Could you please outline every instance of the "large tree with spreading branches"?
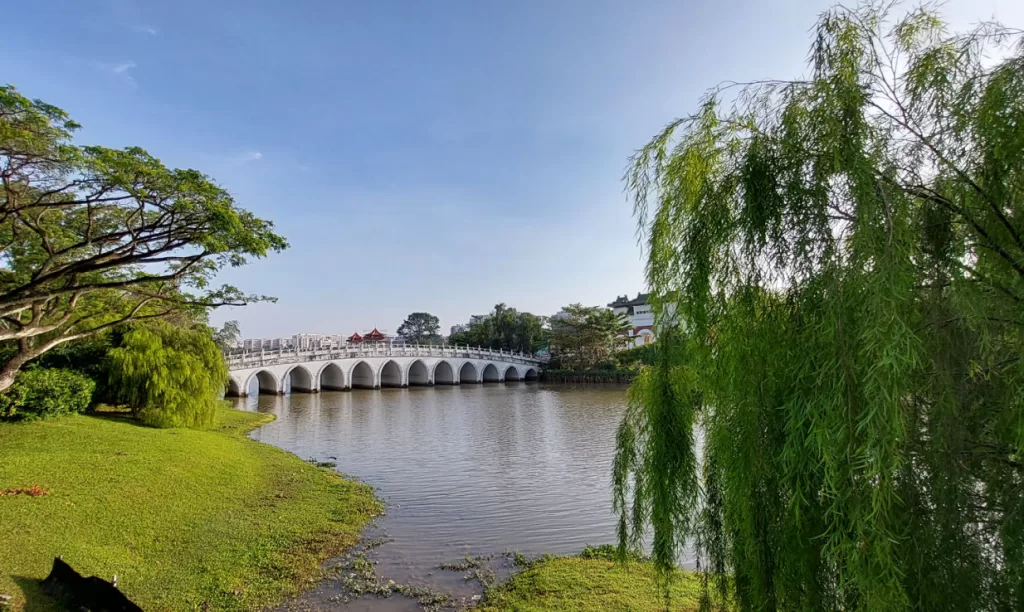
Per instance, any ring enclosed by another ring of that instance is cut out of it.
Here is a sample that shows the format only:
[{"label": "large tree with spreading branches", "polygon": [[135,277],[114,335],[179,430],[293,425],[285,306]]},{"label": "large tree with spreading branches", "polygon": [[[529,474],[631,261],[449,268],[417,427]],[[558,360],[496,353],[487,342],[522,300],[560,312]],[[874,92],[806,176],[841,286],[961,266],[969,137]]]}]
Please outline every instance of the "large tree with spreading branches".
[{"label": "large tree with spreading branches", "polygon": [[196,170],[169,169],[141,148],[114,149],[73,144],[71,135],[79,126],[57,107],[25,97],[11,86],[1,86],[0,95],[0,339],[7,347],[0,368],[0,391],[10,386],[21,365],[58,345],[131,321],[185,314],[191,317],[211,307],[244,304],[262,297],[247,295],[235,287],[211,285],[215,272],[285,248],[287,242],[273,231],[273,224],[237,207],[229,193]]},{"label": "large tree with spreading branches", "polygon": [[397,330],[398,336],[407,342],[418,344],[437,344],[441,342],[439,317],[425,312],[414,312],[409,314]]},{"label": "large tree with spreading branches", "polygon": [[991,22],[964,33],[951,33],[927,7],[894,17],[889,5],[829,10],[818,22],[807,78],[716,87],[693,115],[672,123],[637,154],[626,176],[648,255],[647,276],[661,313],[674,303],[682,325],[662,318],[658,363],[637,382],[620,432],[614,476],[624,550],[653,525],[655,560],[667,571],[689,541],[707,580],[705,609],[729,599],[741,610],[1024,610],[1024,209],[1024,34]]},{"label": "large tree with spreading branches", "polygon": [[559,313],[549,319],[549,344],[553,362],[557,362],[557,367],[581,371],[597,367],[610,361],[616,350],[625,348],[631,340],[627,335],[633,328],[626,317],[605,308],[576,303],[565,306]]}]

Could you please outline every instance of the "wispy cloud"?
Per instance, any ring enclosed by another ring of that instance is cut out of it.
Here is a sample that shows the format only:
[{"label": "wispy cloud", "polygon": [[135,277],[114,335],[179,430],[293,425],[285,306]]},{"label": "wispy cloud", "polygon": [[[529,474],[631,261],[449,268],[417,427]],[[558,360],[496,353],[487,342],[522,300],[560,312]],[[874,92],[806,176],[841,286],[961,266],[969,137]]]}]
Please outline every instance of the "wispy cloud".
[{"label": "wispy cloud", "polygon": [[128,24],[127,27],[132,31],[138,33],[146,34],[155,36],[159,34],[159,30],[152,26],[144,24]]},{"label": "wispy cloud", "polygon": [[136,67],[135,61],[124,61],[112,63],[95,61],[90,63],[94,68],[110,75],[120,80],[134,89],[138,87],[137,82],[128,72]]},{"label": "wispy cloud", "polygon": [[241,166],[262,159],[263,155],[260,151],[253,149],[247,149],[227,158],[227,161],[230,166]]},{"label": "wispy cloud", "polygon": [[262,152],[254,148],[247,148],[243,149],[230,151],[223,150],[216,152],[204,152],[198,153],[199,158],[205,166],[217,168],[218,167],[224,170],[236,170],[240,171],[245,167],[260,161],[265,156]]}]

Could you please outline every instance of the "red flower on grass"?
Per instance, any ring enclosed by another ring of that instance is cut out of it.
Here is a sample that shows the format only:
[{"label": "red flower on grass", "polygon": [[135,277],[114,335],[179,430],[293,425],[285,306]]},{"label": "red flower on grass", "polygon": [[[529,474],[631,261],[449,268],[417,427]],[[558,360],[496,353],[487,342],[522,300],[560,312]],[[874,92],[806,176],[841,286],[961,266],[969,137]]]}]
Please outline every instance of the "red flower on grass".
[{"label": "red flower on grass", "polygon": [[30,487],[12,488],[0,491],[0,496],[21,495],[27,495],[33,497],[45,496],[49,494],[49,490],[44,489],[37,484],[35,484]]}]

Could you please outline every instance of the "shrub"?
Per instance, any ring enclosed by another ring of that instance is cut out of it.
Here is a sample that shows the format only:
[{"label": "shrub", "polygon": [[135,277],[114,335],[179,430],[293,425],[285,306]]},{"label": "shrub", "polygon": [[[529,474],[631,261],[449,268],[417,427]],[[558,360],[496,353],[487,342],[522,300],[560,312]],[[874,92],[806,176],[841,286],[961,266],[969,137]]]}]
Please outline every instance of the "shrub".
[{"label": "shrub", "polygon": [[148,425],[159,427],[208,427],[214,423],[217,403],[227,377],[227,368],[222,355],[213,340],[210,328],[188,328],[159,323],[144,326],[138,325],[125,335],[122,345],[108,352],[110,363],[110,385],[117,393],[118,401],[130,407],[135,415]]},{"label": "shrub", "polygon": [[653,365],[655,357],[655,344],[648,344],[630,348],[617,353],[616,357],[619,367],[628,368],[637,367],[641,365]]},{"label": "shrub", "polygon": [[95,388],[94,381],[80,373],[61,369],[35,369],[21,372],[11,387],[0,395],[0,418],[11,420],[33,420],[83,412],[90,406]]},{"label": "shrub", "polygon": [[80,373],[93,380],[97,384],[93,395],[93,403],[116,403],[116,392],[109,387],[109,364],[106,354],[113,348],[120,345],[128,328],[120,326],[95,336],[86,337],[57,346],[35,360],[35,367],[68,370]]}]

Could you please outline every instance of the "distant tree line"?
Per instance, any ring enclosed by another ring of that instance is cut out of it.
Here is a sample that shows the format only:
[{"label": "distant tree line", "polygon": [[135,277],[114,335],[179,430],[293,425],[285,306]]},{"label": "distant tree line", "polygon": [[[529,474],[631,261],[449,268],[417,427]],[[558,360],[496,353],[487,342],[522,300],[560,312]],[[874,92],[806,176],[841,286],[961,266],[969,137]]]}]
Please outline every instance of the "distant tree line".
[{"label": "distant tree line", "polygon": [[547,339],[544,317],[516,310],[501,303],[496,305],[489,315],[481,322],[471,324],[469,329],[449,335],[448,344],[468,345],[486,348],[532,354],[546,347]]},{"label": "distant tree line", "polygon": [[[521,311],[501,303],[480,321],[472,323],[468,329],[451,334],[446,341],[449,345],[464,345],[531,354],[547,351],[550,355],[550,367],[577,372],[596,369],[614,370],[619,368],[614,356],[628,346],[630,325],[626,318],[604,308],[571,303],[553,317],[544,317]],[[433,342],[439,338],[437,318],[427,313],[411,313],[399,330],[399,335],[408,341]]]}]

